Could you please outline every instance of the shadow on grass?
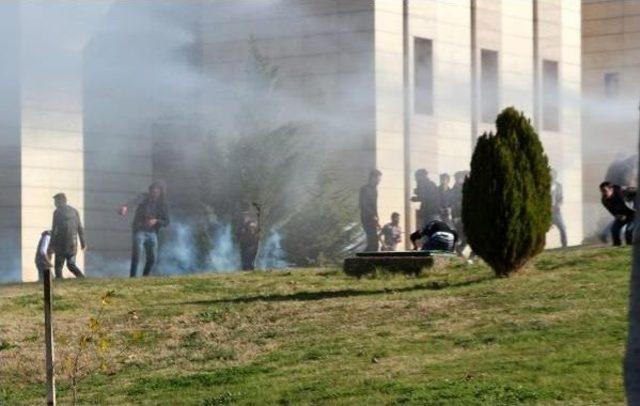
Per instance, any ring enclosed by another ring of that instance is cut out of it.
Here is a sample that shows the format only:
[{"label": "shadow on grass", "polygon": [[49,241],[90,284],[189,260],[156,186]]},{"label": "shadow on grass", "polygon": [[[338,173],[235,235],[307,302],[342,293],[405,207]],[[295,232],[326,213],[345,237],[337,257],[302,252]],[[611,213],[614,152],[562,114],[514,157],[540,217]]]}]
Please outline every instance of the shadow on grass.
[{"label": "shadow on grass", "polygon": [[474,285],[496,279],[492,276],[485,276],[477,278],[453,283],[441,281],[432,281],[402,288],[395,289],[389,288],[370,290],[365,290],[347,289],[331,291],[303,291],[290,294],[266,294],[223,299],[192,301],[179,303],[186,305],[213,305],[220,304],[251,303],[260,301],[269,302],[308,301],[312,301],[328,299],[342,298],[407,292],[423,290],[437,290]]}]

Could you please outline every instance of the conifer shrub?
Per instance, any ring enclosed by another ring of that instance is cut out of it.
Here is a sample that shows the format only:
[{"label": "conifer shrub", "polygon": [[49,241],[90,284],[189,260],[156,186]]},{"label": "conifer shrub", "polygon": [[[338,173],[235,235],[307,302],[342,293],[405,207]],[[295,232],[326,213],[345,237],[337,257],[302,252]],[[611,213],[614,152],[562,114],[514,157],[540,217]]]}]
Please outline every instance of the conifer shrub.
[{"label": "conifer shrub", "polygon": [[462,218],[467,239],[473,251],[492,267],[497,276],[504,277],[524,266],[526,262],[542,251],[545,245],[545,236],[552,223],[551,198],[551,178],[548,160],[538,136],[529,119],[512,107],[508,107],[499,114],[496,121],[496,133],[485,133],[479,138],[472,157],[470,174],[464,183]]}]

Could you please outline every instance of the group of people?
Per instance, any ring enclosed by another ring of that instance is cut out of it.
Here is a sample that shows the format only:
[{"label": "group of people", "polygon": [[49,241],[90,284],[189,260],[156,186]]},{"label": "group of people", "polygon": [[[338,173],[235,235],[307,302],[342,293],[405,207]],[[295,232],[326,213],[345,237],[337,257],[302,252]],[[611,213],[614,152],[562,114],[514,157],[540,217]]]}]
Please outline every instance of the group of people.
[{"label": "group of people", "polygon": [[[416,221],[419,226],[418,230],[410,235],[415,249],[418,249],[418,242],[423,240],[422,249],[429,250],[457,251],[461,255],[467,245],[462,225],[462,188],[468,172],[462,171],[454,173],[454,185],[451,187],[451,176],[445,173],[440,175],[440,181],[439,186],[430,179],[426,169],[420,169],[415,172],[416,187],[411,200],[420,204]],[[400,224],[400,214],[396,212],[392,213],[390,222],[381,227],[378,216],[377,203],[377,188],[383,175],[380,171],[374,170],[370,172],[368,181],[360,190],[359,202],[362,225],[366,236],[366,251],[370,252],[379,251],[395,251],[402,240],[402,230]]]},{"label": "group of people", "polygon": [[[439,186],[430,180],[426,169],[418,169],[415,174],[416,187],[411,200],[420,204],[416,220],[419,228],[410,236],[414,249],[450,251],[461,255],[467,245],[462,220],[462,195],[463,185],[468,172],[462,171],[454,173],[454,185],[450,185],[451,177],[445,173],[440,175]],[[36,253],[36,265],[41,274],[47,269],[54,268],[56,278],[62,278],[62,271],[65,264],[71,273],[78,278],[85,277],[76,262],[78,246],[84,251],[87,246],[84,229],[78,211],[69,205],[65,193],[58,193],[53,197],[55,207],[51,229],[42,233]],[[163,183],[155,182],[149,186],[148,191],[120,207],[119,216],[126,217],[132,207],[136,206],[132,224],[132,246],[130,276],[136,278],[140,263],[144,256],[143,277],[151,273],[158,255],[158,232],[169,225],[169,212],[165,197],[165,189]],[[390,222],[381,227],[378,215],[378,188],[382,175],[380,171],[374,170],[369,173],[369,180],[360,190],[359,202],[362,225],[366,235],[366,251],[395,251],[402,240],[402,231],[399,212],[392,213]],[[632,243],[635,212],[632,202],[636,193],[635,188],[622,186],[606,181],[599,185],[603,206],[615,217],[609,228],[615,246],[622,245],[621,233],[623,229],[627,245]],[[238,240],[241,248],[243,269],[253,269],[258,247],[260,231],[259,222],[259,207],[256,206],[258,215],[245,215],[239,223]],[[556,172],[552,171],[552,185],[551,189],[553,224],[559,229],[562,247],[567,247],[567,236],[561,210],[563,199],[562,185],[558,182]],[[55,262],[50,263],[54,254]]]},{"label": "group of people", "polygon": [[[151,274],[158,258],[159,242],[159,231],[170,224],[169,212],[165,194],[165,185],[160,182],[155,182],[148,187],[148,192],[139,195],[119,208],[118,213],[122,218],[126,218],[131,210],[135,208],[132,224],[132,241],[130,277],[138,276],[140,265],[144,263],[142,275],[147,276]],[[85,232],[78,211],[68,204],[66,194],[60,193],[54,196],[55,210],[53,216],[52,228],[43,232],[39,241],[36,256],[36,265],[41,278],[45,270],[54,268],[55,278],[62,278],[65,262],[69,271],[77,278],[83,278],[84,274],[75,261],[78,253],[78,240],[82,250],[86,250]],[[254,270],[260,239],[260,207],[254,203],[252,208],[243,208],[234,224],[240,252],[243,270]],[[52,257],[56,258],[52,265]]]},{"label": "group of people", "polygon": [[[59,193],[53,196],[55,208],[51,229],[43,232],[39,241],[36,256],[36,265],[41,277],[45,271],[54,268],[55,278],[62,278],[65,262],[70,272],[77,278],[83,278],[84,274],[76,263],[76,259],[78,251],[78,240],[83,251],[87,247],[84,230],[78,211],[68,204],[67,198],[64,193]],[[168,207],[165,200],[165,189],[163,184],[156,182],[149,186],[148,192],[140,195],[131,201],[121,206],[118,212],[125,219],[131,208],[135,206],[135,211],[132,223],[132,247],[130,273],[130,277],[136,277],[141,260],[144,256],[145,262],[142,275],[147,276],[151,273],[158,255],[158,234],[161,228],[168,226],[170,221]],[[50,262],[55,255],[54,265]]]},{"label": "group of people", "polygon": [[[420,168],[415,174],[416,187],[411,201],[421,203],[415,220],[420,228],[410,236],[414,249],[419,249],[417,241],[424,241],[421,249],[426,250],[456,251],[461,256],[467,244],[462,221],[462,195],[463,185],[468,172],[464,171],[456,172],[454,176],[454,185],[450,186],[451,177],[447,174],[441,174],[439,186],[429,179],[428,171]],[[402,230],[400,224],[400,214],[396,212],[392,214],[390,222],[380,228],[377,207],[377,188],[383,175],[379,170],[372,170],[366,185],[361,188],[359,201],[362,225],[366,235],[366,251],[395,251],[402,240]],[[635,209],[632,202],[636,193],[635,188],[616,185],[606,180],[600,186],[603,206],[615,217],[609,228],[615,246],[622,245],[621,234],[623,229],[627,245],[632,243]],[[562,185],[558,180],[556,171],[552,170],[551,196],[552,212],[552,224],[558,229],[562,248],[567,246],[567,233],[561,210],[564,199]]]}]

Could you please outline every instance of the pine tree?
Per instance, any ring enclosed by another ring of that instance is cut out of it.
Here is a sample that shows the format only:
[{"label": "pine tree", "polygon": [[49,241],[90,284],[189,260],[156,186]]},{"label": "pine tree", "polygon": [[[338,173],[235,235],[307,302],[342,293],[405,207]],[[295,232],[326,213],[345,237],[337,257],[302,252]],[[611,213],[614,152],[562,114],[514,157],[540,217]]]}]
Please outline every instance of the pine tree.
[{"label": "pine tree", "polygon": [[463,190],[463,209],[462,216],[466,235],[473,251],[492,267],[497,276],[503,277],[521,268],[530,259],[541,252],[545,245],[545,236],[552,223],[551,200],[551,180],[549,164],[541,143],[529,119],[511,106],[502,111],[496,121],[497,134],[485,133],[479,138],[472,157],[470,174],[465,182]]}]

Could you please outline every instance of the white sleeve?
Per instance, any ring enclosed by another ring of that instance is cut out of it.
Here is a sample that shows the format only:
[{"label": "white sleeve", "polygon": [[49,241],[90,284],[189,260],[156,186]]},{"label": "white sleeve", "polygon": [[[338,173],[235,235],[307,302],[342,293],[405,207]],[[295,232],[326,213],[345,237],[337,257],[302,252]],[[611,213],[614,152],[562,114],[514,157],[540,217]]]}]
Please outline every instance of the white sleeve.
[{"label": "white sleeve", "polygon": [[39,254],[46,257],[48,250],[51,239],[50,235],[47,235],[43,236],[40,242],[39,250]]}]

